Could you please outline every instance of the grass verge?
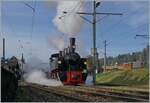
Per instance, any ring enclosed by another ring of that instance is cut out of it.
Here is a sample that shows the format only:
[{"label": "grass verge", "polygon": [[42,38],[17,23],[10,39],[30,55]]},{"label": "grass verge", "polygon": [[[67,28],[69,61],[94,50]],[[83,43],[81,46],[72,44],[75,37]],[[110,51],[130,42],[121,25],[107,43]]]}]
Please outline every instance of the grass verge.
[{"label": "grass verge", "polygon": [[113,85],[126,86],[130,86],[134,87],[133,86],[145,88],[149,88],[149,71],[148,69],[143,68],[141,69],[124,70],[115,70],[111,71],[98,74],[97,75],[97,80],[96,78],[97,84],[102,85],[108,85],[115,86]]}]

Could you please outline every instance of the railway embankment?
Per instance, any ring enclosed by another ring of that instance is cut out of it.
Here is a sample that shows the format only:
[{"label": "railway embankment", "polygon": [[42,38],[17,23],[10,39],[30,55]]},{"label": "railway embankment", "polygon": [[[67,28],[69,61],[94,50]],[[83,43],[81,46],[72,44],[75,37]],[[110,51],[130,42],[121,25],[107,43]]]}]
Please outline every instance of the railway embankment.
[{"label": "railway embankment", "polygon": [[115,70],[102,73],[97,74],[97,80],[96,80],[98,85],[113,86],[122,86],[128,88],[126,87],[130,87],[142,89],[147,89],[148,91],[149,87],[149,69],[143,68],[141,69],[125,70]]}]

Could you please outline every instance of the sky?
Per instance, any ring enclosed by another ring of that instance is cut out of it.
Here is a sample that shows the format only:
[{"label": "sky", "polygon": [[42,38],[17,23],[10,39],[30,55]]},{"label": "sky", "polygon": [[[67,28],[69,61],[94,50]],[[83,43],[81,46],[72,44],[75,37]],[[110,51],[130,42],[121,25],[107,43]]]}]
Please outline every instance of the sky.
[{"label": "sky", "polygon": [[[25,5],[22,0],[16,0],[18,1],[10,0],[2,0],[1,3],[1,20],[0,33],[1,31],[0,38],[0,57],[2,57],[2,38],[4,37],[6,40],[6,57],[10,57],[14,55],[21,59],[21,53],[24,53],[25,59],[29,59],[29,58],[34,56],[38,58],[44,62],[48,62],[50,55],[59,51],[56,47],[51,41],[57,35],[63,38],[65,38],[65,42],[68,43],[69,37],[65,36],[64,33],[60,32],[54,24],[53,20],[57,13],[56,6],[57,8],[57,3],[53,1],[48,1],[36,0],[33,2],[32,0],[24,1],[26,3],[35,8],[34,17],[32,9]],[[99,53],[99,57],[102,58],[104,49],[104,40],[107,40],[108,44],[107,49],[107,56],[115,56],[126,53],[131,53],[137,51],[141,51],[148,43],[148,39],[141,37],[134,37],[137,35],[149,35],[149,22],[148,18],[149,14],[148,15],[149,4],[148,0],[126,0],[122,1],[118,0],[100,0],[102,1],[99,7],[97,7],[97,12],[104,12],[123,13],[123,16],[113,16],[111,15],[107,16],[101,15],[97,15],[97,20],[102,19],[97,23],[96,34],[96,38],[97,52]],[[75,36],[77,41],[77,50],[82,56],[86,56],[92,53],[90,51],[92,47],[92,25],[88,22],[83,20],[83,24],[82,25],[79,33]],[[88,0],[88,1],[85,0],[84,5],[84,12],[92,12],[92,2]],[[92,20],[92,17],[84,15],[87,19]],[[36,5],[33,4],[36,3]],[[67,47],[67,45],[64,46]]]}]

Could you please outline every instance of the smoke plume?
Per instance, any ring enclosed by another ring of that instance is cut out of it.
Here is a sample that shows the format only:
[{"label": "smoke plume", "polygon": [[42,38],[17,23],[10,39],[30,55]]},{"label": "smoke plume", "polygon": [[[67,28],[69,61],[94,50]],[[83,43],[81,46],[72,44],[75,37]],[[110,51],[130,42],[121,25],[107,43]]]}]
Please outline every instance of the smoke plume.
[{"label": "smoke plume", "polygon": [[71,1],[57,1],[58,3],[57,9],[57,13],[54,19],[53,20],[54,25],[56,26],[59,31],[63,33],[68,35],[70,38],[70,36],[74,36],[77,35],[81,28],[81,26],[83,22],[82,18],[79,16],[82,16],[76,13],[78,12],[82,12],[83,10],[83,0],[73,0]]},{"label": "smoke plume", "polygon": [[62,85],[60,81],[55,80],[51,79],[48,79],[46,76],[46,71],[47,73],[50,69],[48,65],[48,64],[41,62],[43,61],[38,58],[33,56],[34,57],[32,57],[28,60],[27,61],[27,62],[24,67],[24,71],[25,73],[23,76],[26,82],[35,83],[43,85],[54,86],[58,86]]},{"label": "smoke plume", "polygon": [[65,46],[65,40],[63,36],[58,35],[54,33],[51,33],[51,35],[49,35],[49,40],[50,44],[51,44],[56,48],[59,50],[63,50]]},{"label": "smoke plume", "polygon": [[47,79],[45,73],[40,70],[34,70],[24,75],[24,77],[27,82],[41,84],[41,85],[54,86],[58,86],[62,85],[61,82],[55,80],[49,79]]}]

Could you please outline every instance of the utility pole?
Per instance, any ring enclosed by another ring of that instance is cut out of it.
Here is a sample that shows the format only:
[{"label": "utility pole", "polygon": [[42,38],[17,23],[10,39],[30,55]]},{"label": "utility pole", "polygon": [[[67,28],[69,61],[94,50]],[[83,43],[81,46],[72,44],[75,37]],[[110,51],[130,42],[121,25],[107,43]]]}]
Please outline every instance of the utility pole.
[{"label": "utility pole", "polygon": [[3,38],[3,58],[5,61],[5,38]]},{"label": "utility pole", "polygon": [[96,82],[96,63],[97,65],[96,60],[96,1],[94,0],[93,3],[93,84],[97,83]]},{"label": "utility pole", "polygon": [[22,71],[23,69],[23,65],[25,62],[24,57],[22,52],[21,62],[22,64]]},{"label": "utility pole", "polygon": [[24,67],[25,62],[23,53],[22,52],[21,61],[21,70],[22,68],[21,73],[21,80],[23,80],[23,76],[22,76],[24,72],[23,68],[24,70],[23,66]]},{"label": "utility pole", "polygon": [[104,73],[106,70],[106,40],[104,40]]},{"label": "utility pole", "polygon": [[104,40],[104,73],[106,70],[107,58],[107,52],[106,54],[107,50],[105,49],[107,49],[107,45],[111,43],[109,42],[108,44],[106,40]]},{"label": "utility pole", "polygon": [[34,5],[32,6],[25,2],[22,2],[24,5],[31,9],[33,14],[32,13],[32,18],[31,27],[32,25],[31,31],[31,35],[30,33],[31,37],[30,36],[31,40],[31,56],[32,54],[32,36],[34,27],[34,23],[35,13],[36,4],[36,0],[32,1],[34,2]]},{"label": "utility pole", "polygon": [[[101,19],[97,20],[96,19],[97,14],[102,15],[109,15],[107,16],[112,15],[122,15],[122,13],[104,13],[96,12],[96,8],[100,5],[101,2],[96,2],[96,0],[94,0],[92,1],[93,5],[93,12],[75,12],[80,15],[79,16],[85,20],[93,25],[93,84],[97,83],[96,82],[96,63],[97,65],[96,61],[97,63],[96,58],[96,23],[100,21],[101,21]],[[84,15],[82,14],[87,15],[91,15],[93,18],[93,20],[91,21],[81,15]],[[64,15],[65,14],[69,13],[67,11],[63,11]],[[58,18],[61,19],[63,17],[65,16],[63,16]]]}]

